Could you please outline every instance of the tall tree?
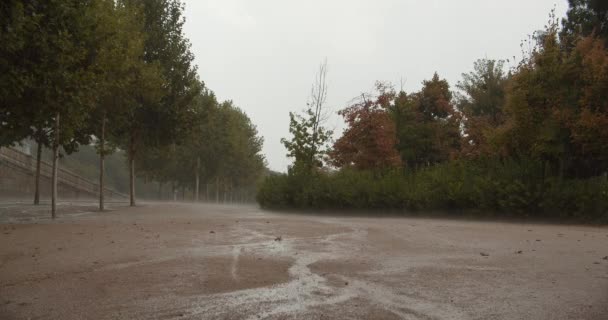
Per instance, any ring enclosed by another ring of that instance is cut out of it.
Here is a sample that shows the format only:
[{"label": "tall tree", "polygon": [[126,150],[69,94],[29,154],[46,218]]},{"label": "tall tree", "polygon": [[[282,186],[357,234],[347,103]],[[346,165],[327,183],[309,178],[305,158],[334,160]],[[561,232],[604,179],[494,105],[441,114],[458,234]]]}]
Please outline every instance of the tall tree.
[{"label": "tall tree", "polygon": [[[79,144],[89,142],[90,136],[86,129],[86,120],[95,100],[98,79],[93,67],[94,56],[92,51],[94,39],[96,18],[92,3],[73,0],[64,1],[10,1],[2,6],[2,29],[0,36],[5,44],[0,62],[3,103],[7,103],[1,110],[2,144],[9,144],[28,136],[33,136],[41,143],[49,143],[53,148],[53,172],[57,172],[61,146],[68,153],[76,149]],[[55,217],[57,194],[57,175],[53,174],[52,183],[52,216]]]},{"label": "tall tree", "polygon": [[559,31],[558,23],[554,21],[538,37],[538,43],[519,65],[508,88],[505,109],[506,123],[497,130],[496,139],[504,154],[515,157],[524,155],[532,156],[543,163],[547,172],[553,174],[583,177],[596,175],[607,170],[606,149],[600,141],[607,135],[603,125],[607,123],[608,107],[605,96],[608,89],[608,58],[603,39],[592,36],[578,39],[572,48],[565,48],[558,35]]},{"label": "tall tree", "polygon": [[[151,101],[150,96],[139,95],[137,105],[129,115],[129,137],[125,143],[130,169],[130,205],[135,206],[135,160],[141,148],[151,147],[166,144],[174,143],[176,138],[185,127],[181,125],[188,114],[188,109],[192,101],[200,90],[200,83],[197,78],[196,69],[192,63],[194,58],[190,50],[190,45],[183,32],[184,19],[183,14],[184,7],[180,0],[152,0],[143,2],[145,40],[144,45],[144,60],[146,64],[158,66],[163,80],[162,87],[164,91],[158,103]],[[138,1],[128,0],[128,4],[137,5]]]},{"label": "tall tree", "polygon": [[440,79],[436,72],[431,80],[423,81],[423,87],[419,92],[408,94],[401,92],[397,95],[394,105],[389,108],[396,126],[398,145],[398,149],[404,162],[411,168],[415,169],[420,167],[447,161],[459,153],[461,136],[460,134],[461,116],[454,106],[448,82],[444,79]]},{"label": "tall tree", "polygon": [[468,155],[477,155],[488,152],[487,139],[487,135],[495,128],[503,123],[503,109],[505,101],[505,94],[508,77],[504,70],[504,61],[500,60],[495,60],[481,59],[475,62],[473,71],[462,75],[463,79],[457,84],[457,88],[461,90],[457,103],[459,111],[463,114],[464,120],[464,130],[466,134],[462,152]]},{"label": "tall tree", "polygon": [[327,144],[331,138],[332,132],[324,127],[324,122],[327,120],[328,114],[326,103],[328,87],[326,82],[327,72],[327,61],[324,61],[320,66],[316,76],[311,91],[310,97],[303,115],[290,112],[290,123],[289,130],[292,136],[289,140],[284,138],[280,140],[288,151],[287,157],[294,158],[294,164],[291,169],[307,172],[323,166],[323,157],[327,152]]},{"label": "tall tree", "polygon": [[139,103],[145,102],[153,104],[158,102],[162,93],[161,82],[158,67],[154,64],[146,64],[143,59],[144,49],[144,39],[141,7],[132,5],[124,1],[100,1],[96,7],[98,19],[96,37],[96,69],[98,74],[102,76],[99,87],[100,94],[90,124],[97,138],[97,148],[99,155],[99,210],[104,211],[104,176],[105,172],[104,163],[105,156],[113,151],[115,146],[125,137],[130,126],[131,115]]}]

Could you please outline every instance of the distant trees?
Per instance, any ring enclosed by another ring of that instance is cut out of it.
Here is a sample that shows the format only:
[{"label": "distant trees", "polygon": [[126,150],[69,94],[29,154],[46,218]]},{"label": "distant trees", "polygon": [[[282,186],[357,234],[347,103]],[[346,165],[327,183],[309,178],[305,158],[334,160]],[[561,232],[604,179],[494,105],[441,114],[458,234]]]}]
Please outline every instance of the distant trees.
[{"label": "distant trees", "polygon": [[[82,1],[70,0],[36,1],[11,0],[0,4],[0,99],[0,146],[8,146],[27,138],[33,138],[38,144],[37,157],[40,163],[40,152],[44,146],[53,148],[52,214],[55,218],[57,191],[57,165],[61,152],[72,153],[81,145],[95,141],[100,159],[99,208],[104,210],[104,157],[116,149],[126,150],[130,167],[130,203],[135,206],[135,162],[154,154],[158,155],[155,164],[172,170],[158,171],[153,176],[161,181],[178,180],[172,175],[178,171],[169,164],[184,166],[183,162],[166,162],[163,160],[175,158],[184,146],[191,148],[184,155],[196,154],[199,167],[216,170],[204,161],[211,159],[202,135],[224,129],[208,119],[208,109],[219,108],[210,91],[202,92],[203,86],[198,78],[189,43],[183,32],[183,4],[178,0],[152,0],[148,1],[116,0],[98,0]],[[241,143],[251,149],[235,158],[232,165],[255,168],[253,175],[263,171],[264,163],[258,154],[262,145],[254,126],[242,112],[234,111],[233,131],[244,130],[239,136],[248,135]],[[233,148],[246,148],[236,144],[227,144],[225,152],[234,152]],[[39,203],[39,193],[36,187],[35,203]],[[256,166],[249,166],[250,159],[256,159]],[[36,182],[41,173],[37,169]],[[240,173],[243,178],[249,175]]]},{"label": "distant trees", "polygon": [[480,209],[512,213],[575,217],[608,221],[608,107],[608,53],[606,31],[608,26],[606,1],[571,0],[568,14],[561,27],[552,12],[547,27],[530,37],[530,50],[524,49],[524,59],[508,71],[501,60],[482,59],[475,62],[473,71],[465,73],[453,93],[447,81],[435,74],[430,80],[423,81],[420,91],[410,93],[381,89],[376,100],[364,95],[361,101],[339,112],[345,117],[347,127],[329,154],[338,170],[318,175],[307,181],[296,181],[289,175],[270,175],[260,189],[258,200],[265,207],[362,208],[451,209]]},{"label": "distant trees", "polygon": [[[200,199],[220,201],[248,201],[254,193],[255,186],[264,172],[266,164],[261,152],[263,141],[258,135],[257,130],[245,113],[233,105],[230,101],[219,103],[212,91],[204,88],[191,104],[188,128],[174,144],[145,148],[136,159],[138,171],[141,175],[163,183],[171,183],[173,192],[179,190],[192,190],[194,200]],[[206,187],[202,196],[201,184]],[[224,198],[220,200],[220,193]],[[208,189],[213,185],[213,190]]]}]

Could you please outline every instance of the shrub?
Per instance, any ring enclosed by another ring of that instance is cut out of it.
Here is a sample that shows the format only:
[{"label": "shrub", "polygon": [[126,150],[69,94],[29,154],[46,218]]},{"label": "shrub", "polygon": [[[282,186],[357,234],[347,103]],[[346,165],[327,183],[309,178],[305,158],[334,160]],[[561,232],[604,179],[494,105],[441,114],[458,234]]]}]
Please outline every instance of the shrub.
[{"label": "shrub", "polygon": [[268,176],[260,187],[256,198],[262,208],[331,209],[394,209],[415,211],[422,210],[441,210],[445,211],[480,210],[511,215],[543,217],[556,217],[608,221],[608,179],[601,177],[582,180],[573,179],[560,181],[557,177],[546,176],[542,164],[529,160],[502,160],[483,159],[474,161],[454,161],[424,168],[416,171],[400,170],[378,172],[347,169],[329,173],[316,172],[312,174],[294,173]]}]

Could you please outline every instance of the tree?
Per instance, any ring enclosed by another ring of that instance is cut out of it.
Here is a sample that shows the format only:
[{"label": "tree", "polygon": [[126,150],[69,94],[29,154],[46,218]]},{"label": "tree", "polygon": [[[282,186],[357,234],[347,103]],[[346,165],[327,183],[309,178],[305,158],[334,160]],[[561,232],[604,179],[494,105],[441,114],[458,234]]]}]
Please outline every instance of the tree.
[{"label": "tree", "polygon": [[436,141],[435,127],[432,122],[426,121],[424,116],[420,111],[418,107],[418,93],[408,94],[403,91],[396,95],[394,104],[389,108],[392,120],[395,124],[396,136],[398,140],[396,147],[405,166],[412,169],[428,164],[428,155],[433,152]]},{"label": "tree", "polygon": [[563,99],[563,95],[559,94],[560,88],[564,88],[563,75],[560,71],[563,58],[556,34],[557,28],[555,24],[547,32],[539,35],[539,44],[518,66],[508,89],[505,109],[506,123],[497,131],[500,139],[497,144],[502,150],[503,155],[517,157],[523,155],[529,155],[544,162],[554,162],[564,154],[569,140],[560,134],[560,126],[552,111],[554,107],[568,105]]},{"label": "tree", "polygon": [[519,65],[508,88],[505,109],[505,124],[497,129],[496,144],[502,148],[503,155],[517,157],[528,155],[542,162],[548,174],[556,174],[561,178],[565,176],[587,177],[596,175],[608,169],[606,161],[606,149],[600,141],[607,135],[604,128],[608,111],[605,95],[608,89],[608,56],[602,39],[593,36],[579,39],[575,42],[573,48],[564,48],[558,36],[559,32],[558,24],[555,20],[543,33],[539,34],[537,45]]},{"label": "tree", "polygon": [[604,0],[568,0],[569,4],[569,8],[567,12],[567,17],[562,20],[563,27],[561,36],[572,49],[577,39],[581,37],[592,36],[596,36],[603,39],[605,45],[608,45],[608,3]]},{"label": "tree", "polygon": [[96,15],[94,1],[88,2],[66,0],[62,1],[26,2],[12,1],[2,6],[2,29],[0,38],[11,43],[3,47],[0,62],[2,74],[0,81],[3,87],[1,95],[6,104],[2,109],[1,129],[1,138],[4,145],[13,143],[28,136],[33,136],[39,144],[50,144],[53,150],[52,204],[51,209],[53,219],[56,213],[58,160],[61,146],[68,153],[73,152],[80,144],[89,142],[90,136],[86,126],[87,118],[96,98],[98,77],[93,67]]},{"label": "tree", "polygon": [[143,148],[137,160],[138,172],[148,177],[164,183],[171,182],[174,188],[181,188],[183,192],[188,189],[193,191],[195,201],[199,201],[200,184],[214,182],[216,187],[216,201],[220,201],[220,192],[224,197],[224,201],[231,201],[245,198],[245,193],[250,193],[265,169],[265,162],[261,152],[263,139],[259,137],[256,129],[247,116],[230,101],[218,103],[212,91],[204,88],[193,101],[189,110],[188,122],[182,125],[186,128],[172,145]]},{"label": "tree", "polygon": [[143,50],[144,38],[141,11],[139,7],[129,5],[123,1],[101,1],[96,8],[99,20],[96,26],[96,72],[103,77],[100,82],[99,89],[100,95],[90,123],[92,130],[97,137],[97,148],[99,156],[99,210],[104,211],[104,162],[105,156],[111,153],[126,134],[126,127],[130,126],[129,115],[133,108],[140,102],[144,100],[154,104],[162,92],[158,68],[154,65],[147,65],[143,59]]},{"label": "tree", "polygon": [[231,201],[240,189],[245,189],[250,188],[255,185],[265,168],[265,160],[261,152],[263,144],[263,138],[259,137],[256,127],[252,123],[248,116],[241,110],[232,105],[232,103],[224,103],[222,107],[224,108],[228,121],[225,134],[227,138],[227,152],[223,154],[224,161],[222,162],[224,168],[220,167],[223,173],[227,180],[228,188]]},{"label": "tree", "polygon": [[301,115],[290,112],[290,123],[289,130],[292,137],[290,140],[284,138],[280,140],[288,151],[287,157],[295,158],[292,168],[297,171],[309,172],[323,166],[323,157],[327,152],[327,144],[331,137],[333,131],[325,129],[324,124],[328,116],[327,109],[325,105],[327,96],[327,85],[326,81],[327,71],[327,62],[325,61],[320,66],[311,90],[311,94],[304,115]]},{"label": "tree", "polygon": [[1,2],[0,8],[0,66],[0,147],[9,146],[33,134],[32,122],[40,114],[39,110],[29,105],[43,94],[39,91],[37,95],[32,95],[35,88],[41,84],[43,69],[38,64],[42,62],[44,41],[48,43],[48,33],[39,32],[39,26],[44,16],[35,13],[44,11],[44,6],[14,0]]},{"label": "tree", "polygon": [[[188,111],[189,115],[183,118],[185,122],[181,124],[184,128],[171,144],[166,145],[150,146],[142,149],[137,161],[138,172],[143,174],[164,184],[168,182],[186,187],[191,187],[193,177],[200,182],[201,172],[207,164],[207,160],[212,160],[219,155],[214,155],[211,148],[216,142],[211,130],[214,129],[212,120],[213,114],[218,104],[213,92],[205,87],[204,83],[200,83],[202,91],[194,98]],[[195,191],[195,197],[199,194]]]},{"label": "tree", "polygon": [[397,143],[395,125],[387,111],[395,95],[394,90],[387,85],[377,82],[376,87],[378,95],[374,98],[362,93],[360,100],[339,112],[344,118],[348,126],[341,137],[336,141],[330,154],[333,164],[339,167],[353,167],[364,170],[392,168],[401,166],[401,159],[395,147]]},{"label": "tree", "polygon": [[608,171],[608,147],[606,143],[608,136],[608,101],[605,96],[608,91],[608,51],[601,38],[587,37],[579,41],[571,59],[577,62],[577,69],[572,72],[577,75],[576,83],[580,85],[580,96],[577,100],[578,106],[576,114],[570,117],[570,121],[566,123],[571,131],[571,138],[575,154],[574,172],[579,176],[593,176]]},{"label": "tree", "polygon": [[396,127],[398,143],[397,147],[403,161],[411,168],[415,169],[420,167],[447,161],[459,154],[461,137],[460,133],[461,117],[454,107],[448,81],[440,79],[436,72],[431,80],[423,81],[423,87],[419,92],[408,94],[401,92],[397,95],[394,105],[390,107],[391,115]]},{"label": "tree", "polygon": [[[160,72],[162,81],[160,85],[163,91],[145,90],[146,94],[139,94],[137,98],[138,102],[136,106],[129,115],[128,139],[122,143],[128,152],[128,159],[130,167],[130,205],[135,207],[135,161],[141,149],[174,143],[180,132],[187,129],[182,125],[186,120],[191,102],[200,90],[200,82],[197,77],[195,68],[192,63],[194,57],[190,51],[190,45],[183,33],[183,26],[185,21],[183,15],[184,5],[178,0],[152,0],[143,2],[145,40],[144,45],[144,62],[148,65],[157,67]],[[152,77],[153,70],[146,70],[141,79]],[[128,0],[129,5],[138,5],[138,1]],[[160,94],[160,99],[156,99],[153,93]],[[140,81],[142,85],[147,81]]]},{"label": "tree", "polygon": [[462,75],[463,79],[457,84],[457,88],[463,93],[458,96],[458,108],[464,118],[464,130],[466,134],[463,144],[463,153],[467,155],[478,155],[482,153],[488,153],[487,136],[492,130],[504,122],[503,111],[505,100],[505,93],[508,80],[508,75],[504,71],[504,61],[500,60],[495,60],[481,59],[475,62],[473,71]]}]

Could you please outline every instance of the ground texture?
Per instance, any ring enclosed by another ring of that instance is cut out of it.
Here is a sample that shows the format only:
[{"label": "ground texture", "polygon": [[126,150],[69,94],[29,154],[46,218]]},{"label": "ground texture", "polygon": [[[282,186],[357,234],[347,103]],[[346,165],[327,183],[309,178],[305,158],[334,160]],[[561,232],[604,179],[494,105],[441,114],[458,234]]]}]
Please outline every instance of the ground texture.
[{"label": "ground texture", "polygon": [[114,206],[110,212],[94,213],[91,205],[65,204],[60,207],[60,216],[55,222],[42,218],[48,216],[48,210],[20,204],[3,204],[0,208],[0,319],[598,319],[608,318],[608,228],[558,225],[463,221],[438,219],[337,217],[268,213],[253,207],[173,204],[149,204],[134,208]]}]

